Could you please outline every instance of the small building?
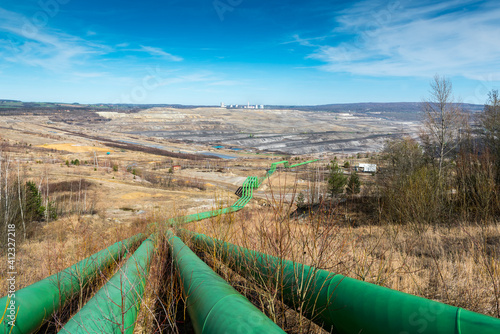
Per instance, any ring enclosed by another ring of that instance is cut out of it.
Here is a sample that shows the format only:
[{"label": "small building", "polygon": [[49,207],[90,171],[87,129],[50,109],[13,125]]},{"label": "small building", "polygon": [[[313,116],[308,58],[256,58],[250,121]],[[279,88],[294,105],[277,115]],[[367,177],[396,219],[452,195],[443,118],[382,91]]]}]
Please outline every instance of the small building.
[{"label": "small building", "polygon": [[172,171],[176,171],[181,170],[182,166],[181,168],[181,165],[174,165],[171,167]]},{"label": "small building", "polygon": [[368,173],[376,172],[377,170],[377,165],[375,164],[360,163],[355,169],[357,171]]}]

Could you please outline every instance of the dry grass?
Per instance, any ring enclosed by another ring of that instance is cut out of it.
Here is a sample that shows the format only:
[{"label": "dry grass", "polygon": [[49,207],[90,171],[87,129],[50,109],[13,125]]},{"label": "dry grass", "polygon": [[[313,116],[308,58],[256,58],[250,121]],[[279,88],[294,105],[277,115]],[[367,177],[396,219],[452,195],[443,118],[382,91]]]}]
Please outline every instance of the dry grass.
[{"label": "dry grass", "polygon": [[[16,279],[16,287],[20,289],[56,273],[119,241],[123,240],[142,231],[137,227],[126,225],[116,225],[96,215],[82,216],[73,215],[50,222],[40,227],[35,237],[29,239],[18,246],[16,257],[18,272]],[[7,255],[3,254],[0,259],[0,273],[7,273]],[[0,274],[1,287],[0,291],[6,291],[6,282]]]},{"label": "dry grass", "polygon": [[289,213],[270,208],[242,211],[229,218],[214,218],[210,220],[191,224],[189,228],[194,231],[262,252],[314,266],[354,278],[471,310],[488,315],[499,317],[500,283],[500,225],[481,226],[465,224],[461,226],[448,227],[444,226],[428,227],[422,233],[410,227],[388,225],[384,226],[369,226],[354,227],[344,223],[343,215],[337,214],[338,209],[325,214],[314,214],[297,219],[291,218]]},{"label": "dry grass", "polygon": [[[317,267],[358,279],[454,305],[500,318],[500,226],[494,224],[421,227],[387,225],[359,224],[367,215],[361,210],[362,205],[325,207],[301,216],[293,215],[296,206],[288,204],[298,189],[307,189],[307,178],[298,178],[292,173],[277,173],[259,192],[258,197],[251,201],[244,210],[230,214],[187,225],[189,229],[252,249]],[[163,234],[167,218],[185,215],[213,203],[212,209],[229,206],[236,200],[229,192],[213,191],[171,191],[152,189],[152,185],[135,183],[127,172],[111,173],[79,165],[78,173],[91,181],[93,190],[98,192],[95,215],[63,215],[55,221],[41,223],[33,236],[18,246],[16,260],[19,269],[16,284],[19,289],[51,275],[112,244],[140,232]],[[188,320],[182,300],[175,272],[165,239],[160,237],[157,243],[136,332],[151,333],[161,332],[172,333],[189,332],[184,322]],[[263,288],[231,271],[217,258],[210,254],[200,254],[217,272],[289,333],[323,333],[321,329],[283,304],[278,296],[278,286]],[[35,178],[50,175],[50,189],[64,191],[76,175],[62,175],[61,171],[74,170],[57,164],[29,164],[29,176]],[[1,273],[6,273],[6,254],[0,256],[0,295],[6,290],[6,281]],[[115,212],[111,208],[133,207],[133,211],[121,212],[128,217],[119,223],[113,220]],[[94,292],[111,274],[111,270],[92,287]],[[155,230],[148,225],[154,222],[163,227]],[[147,214],[134,216],[139,210],[145,210]],[[352,216],[357,220],[357,224],[350,224]],[[164,195],[169,200],[160,202]]]}]

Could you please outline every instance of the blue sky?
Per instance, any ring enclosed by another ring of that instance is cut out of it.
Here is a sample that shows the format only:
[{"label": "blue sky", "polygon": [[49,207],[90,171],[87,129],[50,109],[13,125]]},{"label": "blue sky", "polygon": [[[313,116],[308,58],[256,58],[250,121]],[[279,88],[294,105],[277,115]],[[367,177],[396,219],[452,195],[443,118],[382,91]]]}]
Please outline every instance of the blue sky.
[{"label": "blue sky", "polygon": [[238,103],[307,105],[332,103],[420,101],[428,95],[429,82],[435,74],[448,76],[453,81],[455,96],[468,103],[485,103],[488,90],[500,88],[500,6],[497,1],[356,1],[204,0],[121,1],[115,0],[0,0],[0,99],[93,103],[165,103],[198,104]]}]

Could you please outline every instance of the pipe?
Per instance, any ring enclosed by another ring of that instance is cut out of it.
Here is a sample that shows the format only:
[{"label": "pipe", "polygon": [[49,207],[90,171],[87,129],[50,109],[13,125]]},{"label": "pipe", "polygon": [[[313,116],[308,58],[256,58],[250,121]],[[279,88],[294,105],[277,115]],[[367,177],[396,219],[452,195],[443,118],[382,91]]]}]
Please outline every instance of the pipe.
[{"label": "pipe", "polygon": [[247,177],[247,179],[243,182],[242,189],[242,195],[240,199],[231,206],[231,207],[240,209],[244,207],[253,197],[253,189],[255,189],[259,187],[258,178],[254,176],[252,177]]},{"label": "pipe", "polygon": [[180,225],[213,217],[223,214],[234,212],[239,210],[243,207],[237,208],[232,206],[225,208],[202,212],[188,215],[169,219],[167,222],[168,226]]},{"label": "pipe", "polygon": [[133,333],[138,312],[139,312],[153,252],[154,252],[153,234],[141,244],[141,245],[119,270],[84,306],[79,312],[72,317],[59,333]]},{"label": "pipe", "polygon": [[278,162],[272,163],[270,169],[266,172],[265,176],[259,178],[258,181],[258,186],[259,186],[276,171],[277,167],[277,165],[282,164],[284,164],[286,169],[287,164],[288,166],[288,161],[282,161]]},{"label": "pipe", "polygon": [[241,247],[186,230],[182,230],[182,234],[190,236],[195,245],[218,256],[232,268],[242,274],[253,277],[262,285],[280,283],[282,297],[285,303],[296,310],[299,306],[307,317],[330,332],[341,334],[433,334],[437,333],[450,334],[500,334],[500,319],[487,316],[456,307],[347,277],[291,261],[282,259]]},{"label": "pipe", "polygon": [[284,164],[285,168],[289,168],[310,163],[317,161],[317,159],[290,166],[288,161],[283,161],[272,163],[270,169],[266,172],[265,176],[259,178],[254,176],[248,177],[245,180],[242,185],[242,196],[233,204],[229,207],[221,209],[214,210],[193,214],[170,219],[167,221],[167,225],[171,226],[180,225],[213,217],[216,216],[241,210],[253,197],[253,189],[257,189],[262,183],[276,171],[277,165]]},{"label": "pipe", "polygon": [[192,321],[195,333],[270,333],[286,333],[218,275],[189,249],[178,237],[174,237],[170,230],[167,235],[175,264],[178,270],[188,312]]},{"label": "pipe", "polygon": [[180,225],[213,217],[228,213],[235,212],[241,210],[253,197],[253,189],[258,187],[258,181],[257,177],[248,177],[244,182],[242,186],[242,197],[229,207],[220,209],[212,210],[208,211],[184,216],[170,219],[167,221],[167,225],[172,226],[176,225]]},{"label": "pipe", "polygon": [[[74,295],[78,293],[84,287],[96,276],[98,272],[103,270],[119,260],[129,249],[133,248],[144,238],[144,234],[138,234],[128,239],[114,244],[103,250],[94,254],[89,257],[62,271],[37,282],[14,293],[11,299],[7,296],[0,299],[0,310],[3,320],[0,324],[0,333],[25,334],[34,332],[38,329],[58,310]],[[15,323],[13,318],[8,316],[12,314],[16,314]]]},{"label": "pipe", "polygon": [[306,161],[301,163],[293,164],[295,165],[290,165],[286,164],[285,167],[288,168],[292,168],[307,164],[318,161],[318,159],[316,159],[314,160]]}]

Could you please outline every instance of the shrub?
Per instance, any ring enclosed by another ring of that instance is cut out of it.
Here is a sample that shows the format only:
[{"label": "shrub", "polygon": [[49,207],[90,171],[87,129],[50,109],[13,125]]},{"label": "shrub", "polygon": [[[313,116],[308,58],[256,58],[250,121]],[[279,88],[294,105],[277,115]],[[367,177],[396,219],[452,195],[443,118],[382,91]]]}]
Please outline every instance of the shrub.
[{"label": "shrub", "polygon": [[382,210],[383,214],[387,220],[397,223],[405,224],[409,223],[418,225],[439,223],[450,219],[449,215],[446,216],[447,206],[444,186],[440,183],[439,173],[437,169],[432,167],[423,167],[408,176],[397,177],[388,183],[382,193]]},{"label": "shrub", "polygon": [[358,175],[357,172],[354,171],[349,178],[348,183],[347,181],[347,186],[346,190],[347,194],[356,194],[360,193],[361,188],[360,190],[361,183]]},{"label": "shrub", "polygon": [[300,192],[297,197],[296,202],[297,208],[302,209],[304,209],[306,206],[305,201],[305,197],[303,193],[304,192]]}]

